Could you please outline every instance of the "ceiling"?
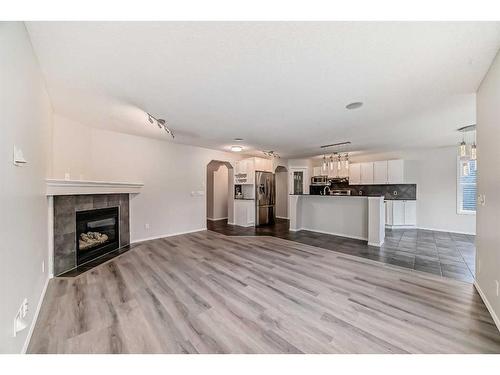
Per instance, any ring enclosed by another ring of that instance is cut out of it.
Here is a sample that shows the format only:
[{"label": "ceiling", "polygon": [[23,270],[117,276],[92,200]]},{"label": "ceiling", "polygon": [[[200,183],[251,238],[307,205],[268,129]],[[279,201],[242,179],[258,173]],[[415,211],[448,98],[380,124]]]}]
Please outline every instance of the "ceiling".
[{"label": "ceiling", "polygon": [[[27,27],[44,75],[55,112],[89,126],[217,149],[229,149],[236,137],[242,138],[246,154],[261,150],[275,150],[284,157],[298,157],[320,154],[320,145],[350,140],[355,151],[382,151],[451,145],[458,141],[457,128],[475,122],[475,92],[500,47],[500,23],[488,22],[28,22]],[[165,119],[176,135],[175,140],[147,121],[146,111]],[[361,109],[347,110],[344,106],[355,101],[365,102]]]}]

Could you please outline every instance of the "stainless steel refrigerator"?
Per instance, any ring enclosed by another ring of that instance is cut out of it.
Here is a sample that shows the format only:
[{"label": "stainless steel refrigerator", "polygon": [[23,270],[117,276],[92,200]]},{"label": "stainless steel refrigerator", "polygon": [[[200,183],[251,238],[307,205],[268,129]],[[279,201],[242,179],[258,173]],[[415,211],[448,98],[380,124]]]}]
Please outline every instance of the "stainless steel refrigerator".
[{"label": "stainless steel refrigerator", "polygon": [[256,212],[255,225],[258,226],[272,224],[275,222],[275,175],[270,172],[261,172],[257,171],[255,177],[255,190]]}]

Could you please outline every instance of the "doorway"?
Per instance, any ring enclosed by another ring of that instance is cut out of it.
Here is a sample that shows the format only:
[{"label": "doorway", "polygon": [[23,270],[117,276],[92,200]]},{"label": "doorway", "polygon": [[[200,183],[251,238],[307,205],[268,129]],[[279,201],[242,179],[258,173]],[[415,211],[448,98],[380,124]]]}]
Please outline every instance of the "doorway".
[{"label": "doorway", "polygon": [[206,185],[206,219],[211,221],[224,220],[232,221],[233,213],[233,191],[234,187],[233,178],[233,168],[229,162],[213,160],[207,164]]}]

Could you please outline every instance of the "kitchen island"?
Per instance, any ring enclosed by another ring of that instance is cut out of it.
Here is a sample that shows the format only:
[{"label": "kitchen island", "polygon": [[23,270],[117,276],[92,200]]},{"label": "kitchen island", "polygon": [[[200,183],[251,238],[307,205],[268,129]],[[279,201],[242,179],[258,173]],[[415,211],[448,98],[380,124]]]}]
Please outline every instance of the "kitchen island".
[{"label": "kitchen island", "polygon": [[290,231],[305,230],[368,241],[368,245],[380,247],[384,243],[385,235],[385,218],[384,197],[380,196],[371,197],[363,196],[304,195],[289,195],[289,204]]}]

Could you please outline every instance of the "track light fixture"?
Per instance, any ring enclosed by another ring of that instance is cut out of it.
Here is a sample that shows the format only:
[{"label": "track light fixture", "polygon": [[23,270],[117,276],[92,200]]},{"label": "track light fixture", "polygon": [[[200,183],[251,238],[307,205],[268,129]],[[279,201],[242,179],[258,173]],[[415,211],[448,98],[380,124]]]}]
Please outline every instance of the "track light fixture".
[{"label": "track light fixture", "polygon": [[164,130],[173,138],[175,138],[175,137],[174,133],[170,130],[166,124],[166,121],[163,119],[158,119],[149,113],[147,113],[148,117],[148,121],[152,124],[156,123],[157,127]]},{"label": "track light fixture", "polygon": [[269,151],[262,151],[264,154],[265,155],[269,157],[276,158],[280,158],[280,155],[275,152],[276,151],[271,150]]}]

